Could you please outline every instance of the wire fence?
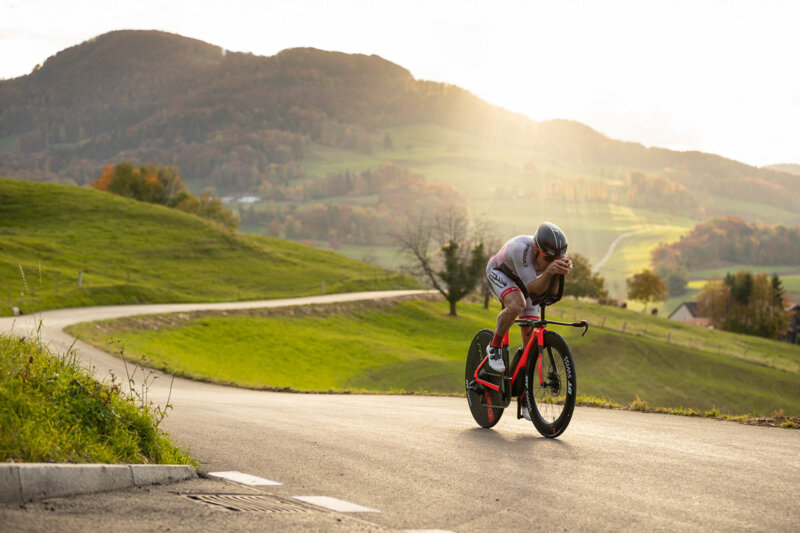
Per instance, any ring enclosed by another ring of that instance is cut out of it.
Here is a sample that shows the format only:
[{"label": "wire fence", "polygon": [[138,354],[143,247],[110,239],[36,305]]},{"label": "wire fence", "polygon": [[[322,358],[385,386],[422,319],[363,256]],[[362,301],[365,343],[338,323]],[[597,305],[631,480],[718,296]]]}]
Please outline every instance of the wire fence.
[{"label": "wire fence", "polygon": [[598,328],[633,335],[651,340],[659,341],[690,349],[743,360],[765,366],[795,373],[800,373],[800,346],[781,342],[781,354],[772,346],[763,346],[771,341],[763,338],[737,334],[718,330],[708,331],[708,329],[662,318],[646,320],[635,316],[623,317],[612,314],[602,314],[603,307],[590,311],[583,309],[579,311],[555,307],[548,309],[548,318],[569,321],[587,320],[590,324],[590,328]]}]

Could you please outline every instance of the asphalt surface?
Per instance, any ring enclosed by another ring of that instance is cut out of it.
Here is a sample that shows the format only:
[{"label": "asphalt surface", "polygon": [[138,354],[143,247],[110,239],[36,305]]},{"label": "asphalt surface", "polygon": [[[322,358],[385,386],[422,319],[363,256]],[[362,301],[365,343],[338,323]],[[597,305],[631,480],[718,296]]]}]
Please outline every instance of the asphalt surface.
[{"label": "asphalt surface", "polygon": [[[78,531],[101,517],[113,529],[131,526],[134,530],[179,531],[195,529],[273,531],[291,529],[325,531],[446,530],[562,530],[797,531],[800,524],[797,514],[800,497],[800,432],[704,419],[578,407],[568,430],[557,440],[541,438],[529,422],[516,419],[510,411],[491,431],[475,426],[464,398],[369,395],[304,395],[243,390],[177,379],[171,396],[174,409],[164,423],[174,439],[201,460],[203,472],[239,471],[283,483],[279,486],[247,487],[229,482],[198,480],[167,486],[48,501],[21,507],[0,506],[0,522],[15,530],[47,530]],[[306,512],[260,511],[237,512],[193,500],[182,493],[195,491],[231,494],[245,491],[306,507]],[[88,320],[110,311],[62,310],[43,314],[42,337],[56,343],[68,341],[58,330],[67,322]],[[371,508],[378,513],[334,513],[297,501],[295,496],[327,496]],[[108,368],[120,370],[119,360],[82,345],[79,352],[102,376]],[[156,402],[165,401],[168,379],[160,379],[150,393]],[[8,320],[2,319],[0,331],[8,330]],[[135,521],[141,513],[152,517]],[[580,360],[576,362],[580,387]]]}]

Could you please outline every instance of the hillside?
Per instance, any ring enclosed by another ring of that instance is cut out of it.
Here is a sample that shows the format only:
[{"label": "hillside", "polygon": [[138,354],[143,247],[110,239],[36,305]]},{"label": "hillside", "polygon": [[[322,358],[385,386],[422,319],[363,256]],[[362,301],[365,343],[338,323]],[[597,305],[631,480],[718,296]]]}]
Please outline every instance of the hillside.
[{"label": "hillside", "polygon": [[800,175],[800,164],[776,164],[774,165],[769,165],[765,168],[768,168],[774,170],[785,172],[796,175]]},{"label": "hillside", "polygon": [[366,154],[379,147],[383,129],[428,123],[522,149],[533,163],[573,170],[556,178],[575,178],[587,173],[610,176],[611,170],[655,172],[668,181],[699,191],[749,201],[754,190],[764,194],[766,203],[800,211],[800,185],[794,177],[779,171],[755,168],[710,154],[673,151],[613,140],[581,124],[558,120],[539,123],[489,105],[459,87],[414,79],[407,70],[376,56],[353,55],[307,48],[286,50],[270,58],[231,52],[200,41],[157,31],[116,31],[55,54],[27,76],[0,82],[0,166],[0,175],[82,182],[95,177],[105,163],[123,158],[159,164],[178,164],[187,177],[201,179],[221,192],[256,190],[264,180],[278,184],[305,175],[302,163],[310,142]]},{"label": "hillside", "polygon": [[[800,226],[800,180],[785,169],[757,168],[711,154],[674,151],[611,139],[580,123],[562,120],[538,122],[490,105],[457,86],[414,79],[407,69],[379,57],[299,48],[266,57],[231,52],[197,40],[157,31],[119,31],[105,34],[56,54],[27,76],[0,82],[0,175],[32,180],[84,184],[96,178],[107,163],[176,165],[194,193],[212,185],[220,196],[250,194],[262,200],[240,209],[243,231],[312,243],[395,269],[400,262],[388,233],[402,226],[406,212],[436,202],[414,200],[444,198],[467,203],[472,213],[489,221],[498,238],[529,231],[545,218],[559,223],[570,237],[570,248],[598,263],[614,240],[626,231],[649,230],[623,242],[601,271],[613,296],[624,299],[625,277],[648,265],[652,248],[684,236],[699,220],[731,214],[772,225]],[[392,196],[398,187],[350,187],[327,187],[386,168],[387,163],[407,174],[416,189]]]},{"label": "hillside", "polygon": [[203,219],[161,206],[134,201],[107,193],[79,187],[47,184],[0,178],[0,314],[9,315],[13,305],[28,313],[44,309],[91,305],[160,302],[244,300],[319,294],[325,281],[325,292],[335,292],[417,286],[415,281],[334,253],[274,238],[232,234]]}]

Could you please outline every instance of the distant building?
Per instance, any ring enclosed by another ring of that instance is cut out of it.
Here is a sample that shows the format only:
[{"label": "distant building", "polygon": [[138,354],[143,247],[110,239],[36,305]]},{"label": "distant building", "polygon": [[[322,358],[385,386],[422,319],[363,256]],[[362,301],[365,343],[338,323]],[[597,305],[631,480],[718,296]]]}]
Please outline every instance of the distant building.
[{"label": "distant building", "polygon": [[237,203],[242,204],[253,204],[261,201],[261,198],[257,196],[249,196],[237,195],[235,196],[226,196],[221,199],[223,204]]},{"label": "distant building", "polygon": [[691,301],[682,303],[667,317],[671,320],[674,320],[684,322],[703,327],[712,327],[711,318],[699,316],[696,302]]}]

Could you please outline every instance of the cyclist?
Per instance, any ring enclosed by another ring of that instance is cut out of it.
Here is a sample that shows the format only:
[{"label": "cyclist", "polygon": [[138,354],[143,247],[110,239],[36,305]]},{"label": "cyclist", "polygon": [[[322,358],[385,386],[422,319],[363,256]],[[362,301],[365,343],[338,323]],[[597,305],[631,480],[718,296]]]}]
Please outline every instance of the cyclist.
[{"label": "cyclist", "polygon": [[[572,262],[566,257],[567,243],[566,236],[560,228],[551,222],[543,222],[537,229],[535,235],[519,235],[508,240],[487,264],[486,273],[489,285],[504,306],[498,316],[494,336],[487,350],[488,362],[491,369],[501,374],[506,370],[502,355],[503,341],[517,317],[528,319],[538,319],[540,315],[539,306],[533,304],[530,294],[541,295],[546,291],[553,276],[559,274],[565,275],[572,271]],[[531,328],[522,328],[522,343],[526,346],[531,334]],[[557,282],[551,290],[556,294],[559,289]]]}]

